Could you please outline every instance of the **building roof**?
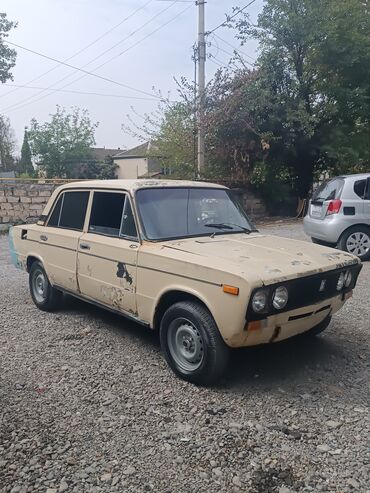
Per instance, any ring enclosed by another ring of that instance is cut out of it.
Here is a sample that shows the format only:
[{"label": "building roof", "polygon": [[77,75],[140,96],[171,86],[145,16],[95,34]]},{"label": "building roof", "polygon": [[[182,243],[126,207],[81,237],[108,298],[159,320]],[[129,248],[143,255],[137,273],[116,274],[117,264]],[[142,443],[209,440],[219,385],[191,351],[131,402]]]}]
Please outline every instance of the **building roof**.
[{"label": "building roof", "polygon": [[151,144],[150,142],[146,142],[144,143],[139,145],[133,148],[123,151],[120,152],[114,155],[113,156],[114,159],[123,159],[134,158],[147,157],[151,148]]},{"label": "building roof", "polygon": [[112,157],[118,153],[122,152],[120,148],[112,149],[107,148],[103,147],[104,148],[91,148],[92,158],[98,161],[103,161],[108,157]]}]

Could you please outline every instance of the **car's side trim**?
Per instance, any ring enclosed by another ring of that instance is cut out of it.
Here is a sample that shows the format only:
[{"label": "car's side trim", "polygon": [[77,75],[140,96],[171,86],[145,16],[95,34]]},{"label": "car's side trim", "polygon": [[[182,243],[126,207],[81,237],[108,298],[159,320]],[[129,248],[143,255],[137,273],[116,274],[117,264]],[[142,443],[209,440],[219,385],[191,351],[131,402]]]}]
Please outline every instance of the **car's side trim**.
[{"label": "car's side trim", "polygon": [[173,272],[157,269],[154,268],[141,265],[138,265],[138,268],[149,270],[156,272],[163,273],[176,276],[176,277],[180,277],[186,279],[193,280],[211,285],[219,287],[222,287],[223,283],[218,283],[202,279],[192,277]]},{"label": "car's side trim", "polygon": [[28,241],[44,245],[66,250],[76,252],[76,249],[71,248],[46,242],[42,242],[37,240],[27,238],[25,241]]},{"label": "car's side trim", "polygon": [[96,306],[100,308],[105,309],[115,314],[117,314],[140,324],[150,328],[150,323],[143,320],[132,314],[125,311],[121,311],[113,308],[109,305],[104,304],[84,295],[69,290],[56,284],[52,286],[64,293]]},{"label": "car's side trim", "polygon": [[[78,254],[81,254],[97,258],[104,260],[110,261],[115,263],[120,262],[122,262],[122,261],[123,260],[118,260],[102,256],[91,253],[84,251],[80,251],[79,249]],[[129,263],[127,262],[123,262],[124,264],[130,266],[136,267],[136,264]]]},{"label": "car's side trim", "polygon": [[[154,268],[142,265],[137,265],[137,268],[140,268],[157,272],[171,275],[185,279],[193,280],[199,282],[214,286],[221,287],[223,283],[218,283],[206,280],[184,275],[181,274]],[[98,255],[83,251],[78,250],[78,255],[79,254],[86,255],[104,260],[110,261],[115,263],[123,261],[122,260],[118,260]],[[70,249],[70,248],[48,243],[41,242],[34,240],[28,239],[28,241],[35,242],[43,245],[47,245],[75,252],[77,253],[76,249]],[[136,264],[124,262],[128,266],[136,267]]]}]

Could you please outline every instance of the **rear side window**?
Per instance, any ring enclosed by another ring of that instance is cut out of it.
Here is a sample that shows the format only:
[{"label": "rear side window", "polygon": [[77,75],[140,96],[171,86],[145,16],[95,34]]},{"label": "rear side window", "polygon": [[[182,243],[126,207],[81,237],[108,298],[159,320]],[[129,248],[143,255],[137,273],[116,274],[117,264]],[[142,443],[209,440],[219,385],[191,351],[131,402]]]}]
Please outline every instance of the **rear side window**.
[{"label": "rear side window", "polygon": [[64,194],[60,195],[57,202],[55,206],[48,222],[48,226],[54,227],[58,227],[61,209],[61,207],[62,203]]},{"label": "rear side window", "polygon": [[340,195],[342,191],[344,183],[344,180],[340,178],[335,178],[335,179],[322,183],[314,193],[312,197],[312,202],[323,202],[328,200],[332,200],[340,198]]},{"label": "rear side window", "polygon": [[89,232],[108,235],[117,237],[122,236],[137,237],[137,233],[134,219],[129,199],[126,194],[109,192],[94,192],[92,208],[89,228]]},{"label": "rear side window", "polygon": [[366,181],[364,178],[363,180],[359,180],[354,183],[354,193],[362,199],[365,197]]},{"label": "rear side window", "polygon": [[83,229],[89,196],[89,191],[77,191],[75,192],[64,192],[59,198],[48,222],[48,226],[58,227],[66,229],[70,229],[80,231]]}]

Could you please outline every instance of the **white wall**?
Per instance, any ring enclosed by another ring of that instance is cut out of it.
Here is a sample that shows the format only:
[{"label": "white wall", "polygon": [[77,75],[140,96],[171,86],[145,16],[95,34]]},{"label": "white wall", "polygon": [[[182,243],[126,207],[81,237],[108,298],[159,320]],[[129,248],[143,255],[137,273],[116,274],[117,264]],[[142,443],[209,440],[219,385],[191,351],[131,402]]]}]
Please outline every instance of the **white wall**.
[{"label": "white wall", "polygon": [[113,161],[117,166],[116,170],[117,178],[120,179],[135,179],[143,175],[148,172],[148,158],[127,158],[125,159],[118,159]]}]

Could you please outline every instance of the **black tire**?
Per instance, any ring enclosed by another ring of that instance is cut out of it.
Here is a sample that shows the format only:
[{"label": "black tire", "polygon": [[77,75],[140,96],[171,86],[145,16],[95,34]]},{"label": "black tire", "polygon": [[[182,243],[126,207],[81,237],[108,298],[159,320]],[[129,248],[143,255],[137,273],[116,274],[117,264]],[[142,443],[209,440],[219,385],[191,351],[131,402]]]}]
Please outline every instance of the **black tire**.
[{"label": "black tire", "polygon": [[304,336],[308,336],[310,337],[319,335],[321,333],[326,330],[330,323],[332,317],[329,315],[321,322],[303,334]]},{"label": "black tire", "polygon": [[[201,385],[209,385],[218,381],[226,369],[228,363],[230,350],[224,342],[213,318],[207,309],[199,303],[192,301],[185,301],[176,303],[167,309],[161,321],[160,328],[160,340],[162,351],[167,362],[176,375],[189,382]],[[193,354],[194,362],[188,361]],[[181,345],[175,342],[181,340]]]},{"label": "black tire", "polygon": [[[34,303],[40,310],[47,311],[53,311],[60,307],[62,299],[62,293],[53,287],[50,283],[41,262],[35,261],[32,265],[29,274],[29,286],[32,299]],[[42,283],[42,289],[40,288]]]},{"label": "black tire", "polygon": [[349,253],[352,253],[358,256],[360,260],[365,261],[370,259],[370,246],[364,254],[359,253],[360,250],[350,251],[348,241],[354,235],[359,235],[360,242],[367,239],[367,244],[369,244],[370,238],[370,228],[365,226],[360,225],[358,226],[354,226],[345,231],[338,242],[338,248]]}]

